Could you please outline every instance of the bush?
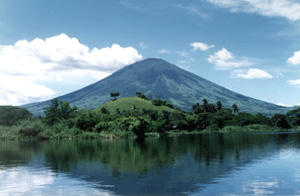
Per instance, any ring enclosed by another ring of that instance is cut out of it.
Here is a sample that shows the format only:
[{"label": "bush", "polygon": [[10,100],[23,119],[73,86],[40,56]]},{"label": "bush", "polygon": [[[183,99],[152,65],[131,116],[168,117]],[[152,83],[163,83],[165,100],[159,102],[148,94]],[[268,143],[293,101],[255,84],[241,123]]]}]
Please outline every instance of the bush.
[{"label": "bush", "polygon": [[100,121],[100,115],[99,115],[94,111],[86,111],[82,112],[77,120],[76,126],[80,129],[84,131],[93,131],[94,126]]},{"label": "bush", "polygon": [[145,95],[140,92],[136,92],[136,96],[142,99],[148,100],[148,99]]},{"label": "bush", "polygon": [[19,134],[23,136],[29,136],[33,137],[38,135],[41,131],[42,132],[45,127],[42,123],[41,121],[37,120],[33,120],[29,121],[24,121],[18,126],[23,127],[19,129]]},{"label": "bush", "polygon": [[104,121],[101,121],[97,123],[93,129],[94,132],[99,132],[97,133],[107,130],[109,128],[109,124],[108,123]]},{"label": "bush", "polygon": [[0,125],[7,126],[11,126],[16,124],[24,120],[28,120],[32,118],[32,114],[27,110],[23,108],[16,107],[10,106],[1,106],[0,109]]},{"label": "bush", "polygon": [[281,114],[277,114],[273,116],[272,119],[273,124],[279,128],[286,129],[291,128],[291,127],[288,121],[287,120],[286,116]]},{"label": "bush", "polygon": [[153,98],[155,99],[151,99],[153,100],[151,101],[153,105],[158,106],[165,106],[170,108],[174,108],[174,106],[170,103],[167,101],[156,98]]},{"label": "bush", "polygon": [[160,118],[156,120],[150,122],[149,129],[151,132],[155,132],[162,133],[166,131],[167,129],[166,123],[167,124],[165,119]]}]

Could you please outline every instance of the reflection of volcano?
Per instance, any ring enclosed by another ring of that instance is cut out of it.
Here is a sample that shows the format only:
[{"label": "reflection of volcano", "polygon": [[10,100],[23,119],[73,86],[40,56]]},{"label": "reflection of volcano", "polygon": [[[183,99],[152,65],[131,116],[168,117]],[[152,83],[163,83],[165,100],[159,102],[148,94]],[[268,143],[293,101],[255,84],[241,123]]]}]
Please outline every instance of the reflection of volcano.
[{"label": "reflection of volcano", "polygon": [[[160,140],[146,140],[142,149],[132,141],[122,141],[125,143],[119,146],[116,152],[107,156],[101,156],[102,153],[106,154],[106,151],[113,152],[111,148],[117,147],[115,142],[102,146],[103,152],[98,152],[92,160],[81,160],[75,163],[70,163],[68,172],[71,177],[84,179],[92,184],[99,184],[99,186],[110,185],[107,189],[121,195],[132,194],[175,194],[187,192],[191,192],[206,184],[213,183],[216,178],[223,177],[240,168],[255,161],[272,156],[278,149],[285,139],[277,135],[250,135],[246,136],[218,135],[201,135],[197,137],[187,137],[171,138]],[[131,150],[125,146],[134,146]]]},{"label": "reflection of volcano", "polygon": [[[13,142],[0,144],[0,169],[4,165],[4,170],[8,163],[13,163],[18,160],[20,166],[16,165],[9,167],[13,169],[22,167],[26,168],[30,171],[39,170],[43,171],[37,175],[43,174],[51,168],[52,183],[45,184],[49,190],[53,189],[53,191],[59,187],[76,186],[75,190],[84,189],[84,187],[96,188],[98,191],[120,195],[124,195],[133,194],[137,195],[154,194],[170,195],[196,192],[219,179],[227,176],[242,168],[261,160],[270,157],[288,144],[299,143],[300,139],[299,134],[285,135],[249,135],[212,134],[208,135],[186,136],[173,138],[151,139],[146,139],[143,143],[139,143],[133,140],[117,140],[109,141],[105,140],[95,141],[80,141],[74,142],[70,141],[56,142],[30,143],[19,143]],[[31,172],[27,172],[28,179],[30,179]],[[78,186],[71,183],[73,182],[79,182]]]}]

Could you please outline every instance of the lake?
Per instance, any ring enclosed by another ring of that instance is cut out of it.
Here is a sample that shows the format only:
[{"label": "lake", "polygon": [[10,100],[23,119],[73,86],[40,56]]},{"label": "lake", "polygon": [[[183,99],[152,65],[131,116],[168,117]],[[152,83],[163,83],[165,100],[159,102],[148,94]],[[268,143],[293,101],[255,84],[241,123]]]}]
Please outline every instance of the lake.
[{"label": "lake", "polygon": [[300,195],[300,133],[282,134],[213,134],[189,135],[156,139],[150,138],[138,141],[125,139],[109,140],[48,141],[38,142],[0,141],[0,195],[81,195],[101,195],[105,196],[116,195],[165,195],[180,196],[189,195],[193,196],[204,195]]}]

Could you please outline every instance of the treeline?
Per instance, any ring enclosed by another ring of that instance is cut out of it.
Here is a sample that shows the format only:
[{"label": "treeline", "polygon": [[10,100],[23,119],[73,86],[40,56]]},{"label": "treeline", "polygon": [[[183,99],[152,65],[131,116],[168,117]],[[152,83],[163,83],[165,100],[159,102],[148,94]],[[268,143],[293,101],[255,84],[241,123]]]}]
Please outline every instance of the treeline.
[{"label": "treeline", "polygon": [[[159,99],[152,99],[150,103],[153,105],[153,109],[146,109],[133,107],[124,111],[117,108],[115,112],[110,111],[109,108],[103,107],[97,110],[81,110],[76,107],[71,106],[68,102],[59,101],[53,98],[49,107],[45,108],[44,116],[37,119],[25,120],[25,123],[20,123],[19,129],[17,133],[23,136],[39,137],[43,138],[60,137],[71,137],[83,135],[85,136],[96,137],[100,135],[113,137],[130,136],[144,137],[148,133],[163,134],[170,131],[178,131],[176,132],[186,131],[221,130],[227,127],[233,126],[240,127],[245,127],[251,125],[263,125],[269,129],[274,128],[286,129],[293,128],[300,126],[300,108],[289,112],[285,115],[281,114],[277,114],[271,117],[268,117],[262,114],[252,114],[244,112],[240,112],[237,105],[233,103],[232,108],[224,108],[220,100],[214,104],[210,103],[204,98],[201,103],[197,103],[193,105],[191,112],[187,112],[177,109],[169,102]],[[119,93],[115,92],[111,94],[112,102],[118,99]],[[137,97],[148,100],[146,96],[137,91]],[[156,110],[155,108],[165,106],[172,109],[166,110]]]}]

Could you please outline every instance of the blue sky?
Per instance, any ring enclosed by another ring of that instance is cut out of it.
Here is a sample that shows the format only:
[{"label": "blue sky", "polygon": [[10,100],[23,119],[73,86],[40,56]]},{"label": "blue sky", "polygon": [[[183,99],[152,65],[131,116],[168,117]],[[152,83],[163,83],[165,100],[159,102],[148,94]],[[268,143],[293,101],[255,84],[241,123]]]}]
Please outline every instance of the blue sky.
[{"label": "blue sky", "polygon": [[149,57],[159,57],[227,88],[251,97],[278,104],[293,105],[300,104],[300,48],[300,2],[293,0],[156,0],[149,1],[143,0],[88,0],[84,1],[76,0],[54,0],[50,1],[30,0],[23,1],[11,0],[0,0],[0,105],[18,105],[43,100],[67,93],[99,80],[130,63]]}]

